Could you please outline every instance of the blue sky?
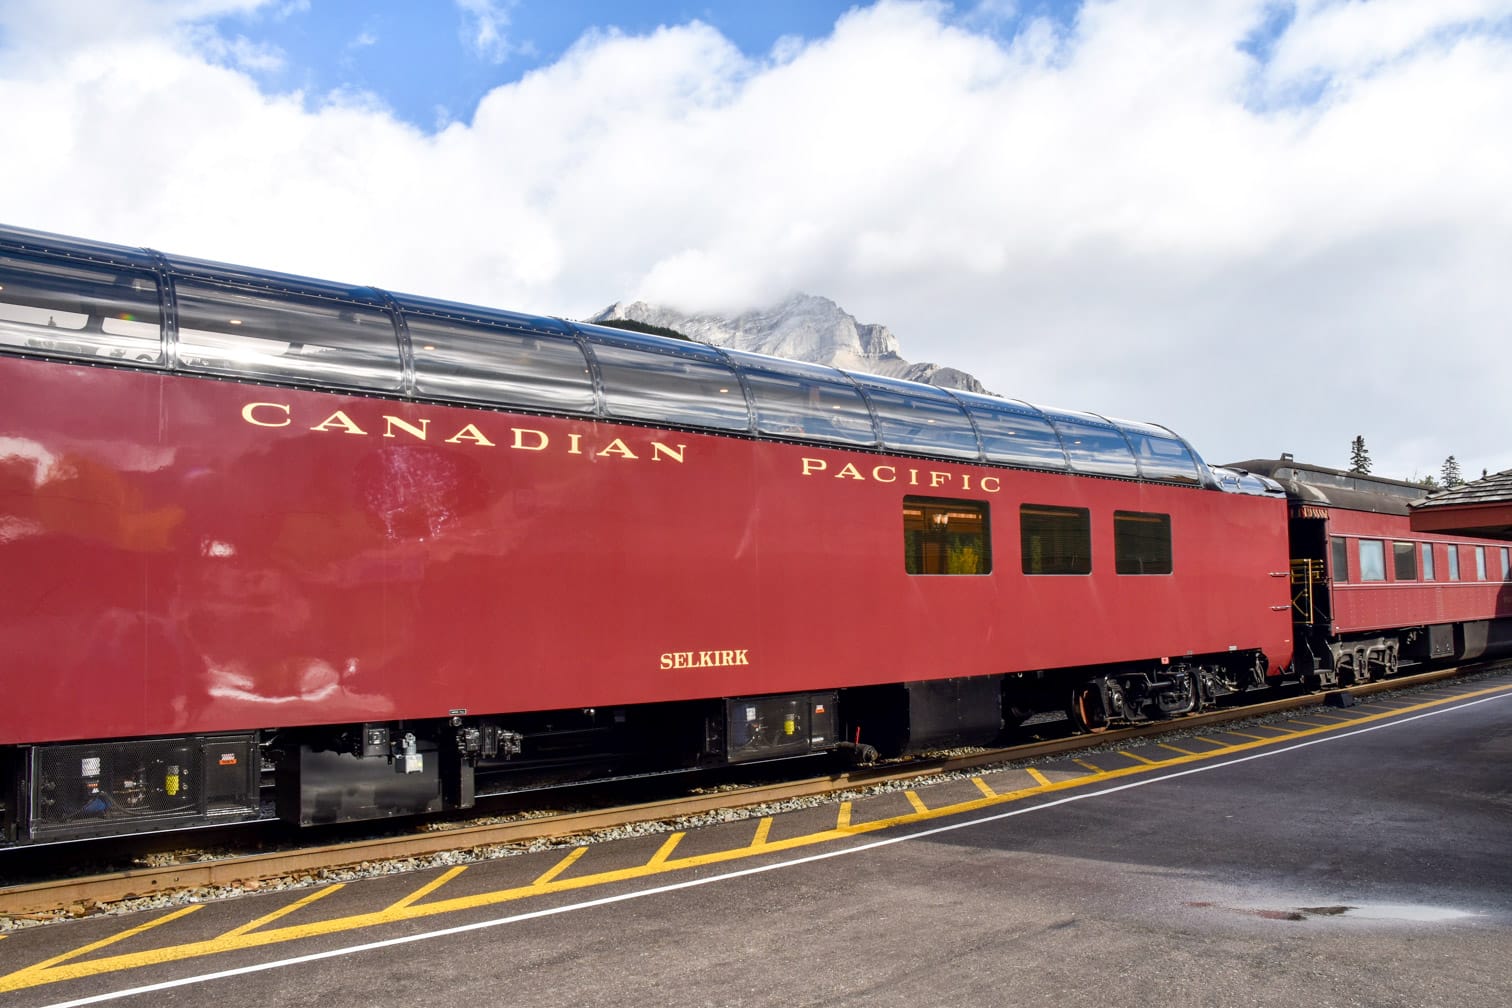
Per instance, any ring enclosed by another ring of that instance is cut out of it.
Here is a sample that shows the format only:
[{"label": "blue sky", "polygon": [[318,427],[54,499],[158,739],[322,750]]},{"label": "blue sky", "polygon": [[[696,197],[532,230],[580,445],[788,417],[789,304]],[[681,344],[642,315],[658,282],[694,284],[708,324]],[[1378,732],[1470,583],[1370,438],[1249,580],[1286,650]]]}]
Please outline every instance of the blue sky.
[{"label": "blue sky", "polygon": [[[400,118],[429,131],[456,120],[467,121],[479,100],[495,87],[517,80],[535,68],[551,65],[587,33],[615,31],[642,36],[662,26],[701,22],[715,29],[745,55],[758,61],[770,55],[780,41],[810,41],[828,36],[840,15],[863,4],[856,0],[729,0],[687,4],[660,0],[559,2],[535,0],[400,0],[363,4],[313,0],[269,4],[208,19],[206,24],[228,38],[242,39],[269,59],[251,70],[264,88],[273,92],[302,91],[311,102],[335,91],[363,91],[379,97]],[[1074,0],[1034,0],[1030,3],[940,4],[944,16],[1010,32],[1025,19],[1042,16],[1064,20],[1075,16]]]},{"label": "blue sky", "polygon": [[831,298],[861,322],[889,326],[906,358],[962,368],[1002,395],[1171,426],[1217,462],[1288,453],[1321,464],[1347,465],[1351,439],[1363,434],[1379,472],[1407,477],[1433,474],[1452,453],[1468,474],[1512,468],[1506,321],[1512,314],[1512,0],[878,0],[746,3],[548,3],[535,0],[0,0],[0,223],[547,315],[584,318],[616,301],[643,299],[690,311],[766,308],[796,291]]}]

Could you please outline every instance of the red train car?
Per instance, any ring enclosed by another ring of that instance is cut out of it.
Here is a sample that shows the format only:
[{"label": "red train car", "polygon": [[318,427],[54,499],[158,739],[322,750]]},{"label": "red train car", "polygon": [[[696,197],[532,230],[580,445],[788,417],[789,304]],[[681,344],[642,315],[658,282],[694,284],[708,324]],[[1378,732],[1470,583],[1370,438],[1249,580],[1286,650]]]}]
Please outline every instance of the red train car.
[{"label": "red train car", "polygon": [[6,688],[0,715],[0,828],[5,844],[23,844],[259,818],[268,793],[282,818],[311,824],[470,807],[476,796],[544,782],[868,747],[894,753],[992,739],[1006,723],[1040,708],[1065,709],[1086,726],[1180,714],[1287,667],[1292,650],[1284,500],[1273,483],[1214,470],[1168,430],[660,338],[21,231],[0,229],[0,581]]},{"label": "red train car", "polygon": [[1512,547],[1499,540],[1412,531],[1408,505],[1423,498],[1427,490],[1416,484],[1308,465],[1285,459],[1244,461],[1235,466],[1279,481],[1289,496],[1298,647],[1295,671],[1313,685],[1350,684],[1392,674],[1402,665],[1444,660],[1472,660],[1512,653]]}]

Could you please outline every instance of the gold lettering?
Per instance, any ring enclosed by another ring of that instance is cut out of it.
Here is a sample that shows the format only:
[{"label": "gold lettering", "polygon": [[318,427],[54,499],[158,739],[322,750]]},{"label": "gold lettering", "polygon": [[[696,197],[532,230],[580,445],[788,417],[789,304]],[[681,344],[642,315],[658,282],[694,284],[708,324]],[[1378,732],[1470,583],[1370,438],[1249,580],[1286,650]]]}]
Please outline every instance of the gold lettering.
[{"label": "gold lettering", "polygon": [[495,444],[490,440],[473,424],[467,424],[452,437],[447,439],[446,443],[458,443],[465,440],[472,441],[481,446],[491,447]]},{"label": "gold lettering", "polygon": [[684,460],[686,444],[677,444],[675,452],[672,447],[659,442],[652,442],[652,462],[659,461],[663,454],[681,464]]},{"label": "gold lettering", "polygon": [[395,437],[394,428],[397,427],[421,441],[426,440],[428,426],[430,419],[421,419],[418,427],[398,417],[386,415],[384,417],[388,424],[384,437],[391,438]]},{"label": "gold lettering", "polygon": [[[890,483],[896,481],[896,468],[889,465],[878,465],[872,471],[872,479],[879,482]],[[882,474],[885,471],[888,475],[885,479]]]},{"label": "gold lettering", "polygon": [[992,493],[996,493],[1000,491],[1000,482],[998,477],[993,476],[983,477],[980,481],[980,489],[985,492]]},{"label": "gold lettering", "polygon": [[664,670],[673,668],[674,659],[672,653],[663,653],[660,657],[659,667]]},{"label": "gold lettering", "polygon": [[909,469],[910,477],[909,483],[914,486],[918,486],[918,470],[914,469]]},{"label": "gold lettering", "polygon": [[335,428],[339,428],[350,434],[366,436],[367,432],[360,427],[342,411],[338,410],[321,423],[309,428],[313,431],[326,431]]},{"label": "gold lettering", "polygon": [[[254,402],[246,404],[243,408],[241,415],[246,422],[260,426],[272,428],[285,427],[290,425],[292,421],[290,418],[291,408],[285,404],[266,402]],[[257,419],[253,412],[263,407],[265,407],[282,412],[284,419],[280,422],[271,422]]]},{"label": "gold lettering", "polygon": [[813,474],[815,472],[824,472],[827,468],[827,464],[823,459],[809,458],[806,457],[801,459],[802,467],[801,475],[806,476]]},{"label": "gold lettering", "polygon": [[637,459],[638,457],[621,439],[617,438],[595,454],[601,457],[611,455],[616,455],[623,458],[630,459]]},{"label": "gold lettering", "polygon": [[569,436],[569,454],[582,454],[581,447],[580,448],[582,435],[578,433],[571,433]]},{"label": "gold lettering", "polygon": [[931,478],[930,487],[939,487],[949,482],[953,474],[935,471],[931,471],[930,476]]},{"label": "gold lettering", "polygon": [[[549,438],[545,432],[533,429],[513,428],[514,440],[510,448],[534,451],[543,451],[549,446]],[[533,435],[534,443],[526,443],[525,435]]]},{"label": "gold lettering", "polygon": [[970,474],[963,474],[961,478],[963,482],[962,487],[963,490],[971,490],[970,486],[971,478]]},{"label": "gold lettering", "polygon": [[835,474],[835,478],[847,478],[864,481],[865,478],[853,464],[848,463],[843,466],[841,470]]}]

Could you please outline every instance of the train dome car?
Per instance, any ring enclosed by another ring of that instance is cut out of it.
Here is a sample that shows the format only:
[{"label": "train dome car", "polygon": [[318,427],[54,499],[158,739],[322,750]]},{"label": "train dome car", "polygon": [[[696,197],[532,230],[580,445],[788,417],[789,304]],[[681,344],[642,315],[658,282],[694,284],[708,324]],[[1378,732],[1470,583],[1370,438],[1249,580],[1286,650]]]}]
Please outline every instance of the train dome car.
[{"label": "train dome car", "polygon": [[714,348],[692,342],[0,227],[0,616],[6,696],[0,707],[0,843],[22,845],[264,818],[318,824],[469,808],[479,796],[569,780],[843,751],[901,753],[992,740],[1005,724],[1038,707],[1066,710],[1087,727],[1176,715],[1287,667],[1292,649],[1284,497],[1263,481],[1216,472],[1166,428]]},{"label": "train dome car", "polygon": [[1409,508],[1429,491],[1418,484],[1305,464],[1285,456],[1280,459],[1237,462],[1230,469],[1273,479],[1285,490],[1288,500],[1297,649],[1296,672],[1312,686],[1346,685],[1394,674],[1400,666],[1452,660],[1474,660],[1512,653],[1512,547],[1494,539],[1412,531]]}]

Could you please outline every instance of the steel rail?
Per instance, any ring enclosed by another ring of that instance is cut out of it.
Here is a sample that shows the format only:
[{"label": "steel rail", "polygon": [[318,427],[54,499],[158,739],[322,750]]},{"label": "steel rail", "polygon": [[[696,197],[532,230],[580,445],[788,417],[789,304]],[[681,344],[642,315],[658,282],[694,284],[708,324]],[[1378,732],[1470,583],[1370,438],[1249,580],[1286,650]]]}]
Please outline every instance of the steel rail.
[{"label": "steel rail", "polygon": [[[248,886],[280,878],[351,868],[367,863],[428,856],[445,852],[568,838],[638,823],[657,822],[779,801],[819,797],[832,793],[1036,759],[1115,743],[1325,705],[1328,694],[1313,693],[1247,706],[1215,710],[1137,726],[983,751],[966,755],[908,761],[774,784],[757,785],[721,792],[582,812],[564,813],[508,822],[434,829],[421,833],[156,867],[135,868],[113,873],[0,888],[0,916],[47,919],[68,913],[70,907],[85,907],[188,889]],[[1483,666],[1440,670],[1332,690],[1361,696],[1418,686],[1482,670]]]}]

